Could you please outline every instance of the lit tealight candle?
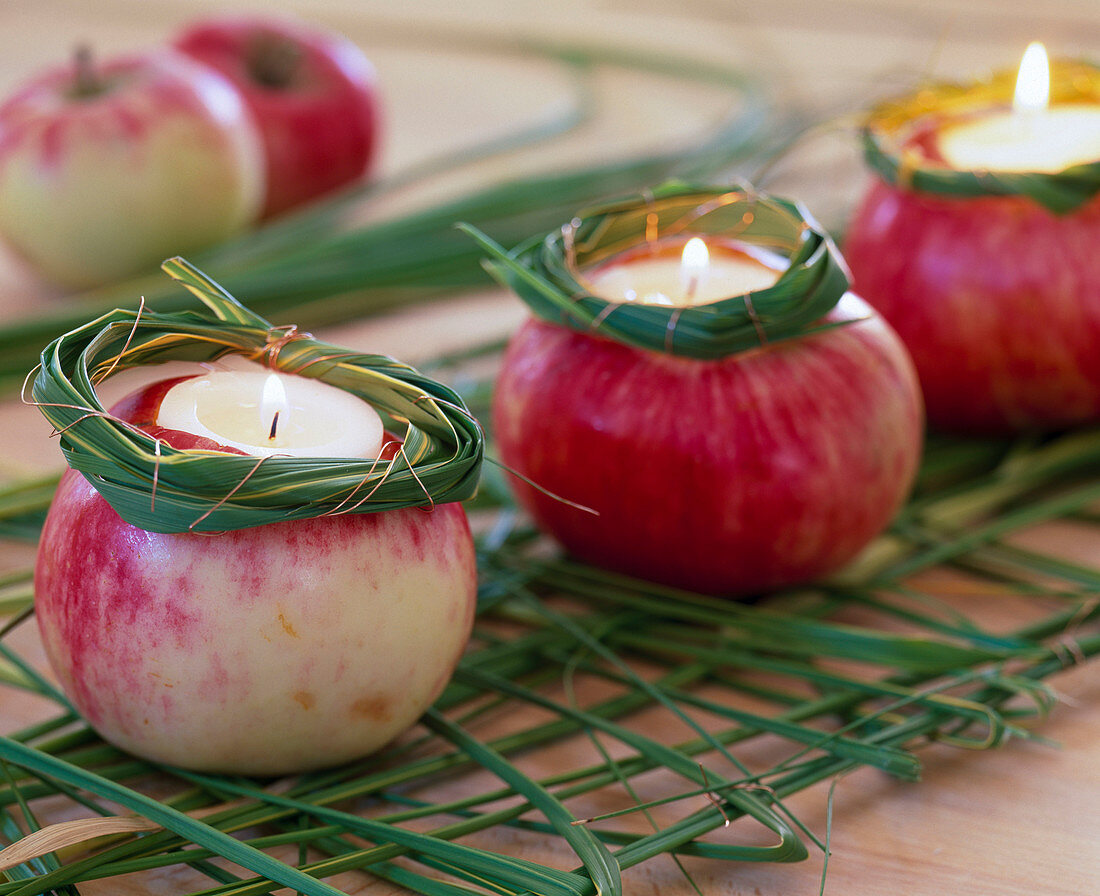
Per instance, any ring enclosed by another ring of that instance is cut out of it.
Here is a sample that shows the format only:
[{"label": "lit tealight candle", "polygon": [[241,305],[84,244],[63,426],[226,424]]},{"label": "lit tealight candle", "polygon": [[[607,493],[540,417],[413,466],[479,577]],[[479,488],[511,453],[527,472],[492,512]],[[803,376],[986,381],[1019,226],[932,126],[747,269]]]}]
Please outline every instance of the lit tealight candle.
[{"label": "lit tealight candle", "polygon": [[663,240],[642,245],[622,253],[584,272],[584,279],[593,295],[617,302],[686,307],[705,304],[773,286],[786,266],[782,258],[749,245],[722,241],[709,245],[697,236],[685,241],[679,240]]},{"label": "lit tealight candle", "polygon": [[165,393],[156,421],[163,428],[188,432],[256,456],[270,456],[372,458],[380,456],[384,435],[383,421],[371,405],[352,394],[318,380],[270,371],[217,370],[181,381]]},{"label": "lit tealight candle", "polygon": [[962,170],[1057,173],[1073,165],[1100,160],[1100,106],[1077,103],[1049,106],[1049,64],[1043,44],[1036,42],[1028,47],[1021,62],[1012,109],[993,112],[961,120],[941,129],[938,140],[939,153],[949,166]]}]

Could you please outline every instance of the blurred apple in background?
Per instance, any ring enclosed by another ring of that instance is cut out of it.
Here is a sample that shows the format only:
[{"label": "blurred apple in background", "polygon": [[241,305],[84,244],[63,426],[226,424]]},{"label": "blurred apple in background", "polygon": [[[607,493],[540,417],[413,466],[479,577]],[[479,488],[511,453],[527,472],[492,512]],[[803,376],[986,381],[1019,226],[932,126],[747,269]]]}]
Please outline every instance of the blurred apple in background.
[{"label": "blurred apple in background", "polygon": [[68,288],[93,286],[157,267],[164,257],[196,250],[228,238],[254,220],[263,197],[264,158],[257,132],[236,91],[218,73],[171,49],[94,64],[86,53],[77,53],[77,64],[55,68],[25,84],[0,106],[0,231],[15,251],[47,278]]},{"label": "blurred apple in background", "polygon": [[910,351],[919,373],[931,427],[947,432],[993,436],[1032,430],[1051,430],[1100,421],[1100,268],[1095,259],[1100,236],[1100,197],[1068,213],[1056,214],[1024,196],[990,196],[963,200],[895,186],[878,180],[868,189],[849,226],[844,249],[856,286],[897,331]]},{"label": "blurred apple in background", "polygon": [[237,87],[262,134],[267,160],[267,196],[261,217],[274,216],[364,177],[376,152],[378,117],[374,69],[360,49],[344,36],[314,28],[298,21],[240,16],[197,22],[174,42],[179,49],[219,71]]}]

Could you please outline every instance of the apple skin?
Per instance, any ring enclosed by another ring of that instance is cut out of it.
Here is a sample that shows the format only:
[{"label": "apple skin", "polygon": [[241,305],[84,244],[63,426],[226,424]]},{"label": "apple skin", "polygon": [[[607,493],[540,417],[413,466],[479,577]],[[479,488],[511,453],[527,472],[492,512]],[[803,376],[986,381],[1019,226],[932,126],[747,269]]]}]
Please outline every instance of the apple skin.
[{"label": "apple skin", "polygon": [[270,218],[363,178],[375,156],[379,121],[375,70],[360,49],[343,35],[318,29],[293,19],[239,16],[197,22],[177,38],[174,46],[220,72],[236,86],[262,133],[267,161],[267,186],[262,218]]},{"label": "apple skin", "polygon": [[76,708],[106,740],[143,758],[198,770],[255,775],[276,775],[335,765],[375,751],[410,727],[445,687],[470,635],[476,599],[476,569],[472,537],[460,504],[276,523],[217,535],[151,533],[124,522],[83,476],[70,469],[63,475],[42,533],[35,571],[36,614],[51,667]]},{"label": "apple skin", "polygon": [[711,362],[645,351],[531,319],[511,339],[493,400],[493,431],[504,463],[556,495],[599,512],[599,517],[572,507],[516,479],[515,495],[540,526],[574,555],[590,563],[660,583],[721,595],[745,595],[822,577],[854,557],[893,517],[911,487],[921,451],[922,407],[915,372],[896,334],[858,298],[849,292],[826,319],[859,321]]},{"label": "apple skin", "polygon": [[112,59],[97,66],[95,76],[103,89],[89,96],[74,96],[74,69],[70,66],[55,68],[30,81],[0,106],[0,231],[15,251],[44,276],[65,288],[94,286],[155,268],[166,257],[207,247],[236,233],[254,220],[263,197],[264,160],[257,132],[237,93],[220,75],[177,52],[161,49],[153,53]]},{"label": "apple skin", "polygon": [[868,190],[852,220],[843,249],[857,290],[891,323],[909,349],[921,378],[930,426],[944,431],[997,435],[1032,429],[1053,429],[1100,419],[1100,267],[1096,263],[1096,247],[1100,242],[1100,196],[1068,214],[1056,215],[1026,197],[949,198],[900,189],[877,180]]}]

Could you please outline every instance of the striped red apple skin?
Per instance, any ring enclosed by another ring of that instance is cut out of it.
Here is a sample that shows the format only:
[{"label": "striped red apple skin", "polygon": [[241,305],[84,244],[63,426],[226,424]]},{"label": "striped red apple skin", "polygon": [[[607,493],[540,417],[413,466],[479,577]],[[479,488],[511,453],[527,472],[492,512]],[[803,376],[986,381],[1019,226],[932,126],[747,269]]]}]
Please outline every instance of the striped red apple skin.
[{"label": "striped red apple skin", "polygon": [[892,324],[908,348],[919,372],[931,428],[960,433],[1002,435],[1028,430],[1050,430],[1100,420],[1100,267],[1096,260],[1096,246],[1100,244],[1100,196],[1071,212],[1059,215],[1022,196],[967,198],[942,197],[895,187],[879,181],[871,186],[853,217],[843,249],[858,291]]},{"label": "striped red apple skin", "polygon": [[[73,704],[105,739],[144,758],[194,769],[262,775],[280,774],[333,765],[371,753],[405,731],[443,690],[467,642],[474,616],[477,577],[473,543],[464,510],[460,504],[308,519],[216,534],[157,534],[126,524],[81,474],[69,470],[63,476],[42,532],[35,573],[36,615],[51,666]],[[112,408],[132,421],[155,420],[164,383],[149,386]]]},{"label": "striped red apple skin", "polygon": [[493,430],[503,462],[547,491],[596,512],[586,513],[516,479],[517,499],[566,550],[584,561],[661,583],[717,594],[745,595],[820,578],[851,560],[892,518],[910,490],[921,452],[922,408],[916,376],[905,349],[888,325],[855,295],[846,294],[826,321],[845,325],[710,362],[649,352],[536,320],[526,322],[510,342],[493,400]]}]

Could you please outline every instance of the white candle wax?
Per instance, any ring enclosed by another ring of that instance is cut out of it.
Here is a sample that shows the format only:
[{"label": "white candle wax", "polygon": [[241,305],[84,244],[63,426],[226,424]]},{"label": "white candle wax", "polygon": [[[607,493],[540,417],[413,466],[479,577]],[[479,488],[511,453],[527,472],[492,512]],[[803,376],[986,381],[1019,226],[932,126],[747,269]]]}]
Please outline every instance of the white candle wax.
[{"label": "white candle wax", "polygon": [[989,114],[944,128],[939,135],[939,152],[950,166],[961,170],[1020,171],[1055,173],[1073,165],[1100,160],[1100,105],[1069,104],[1035,111],[1005,111]]},{"label": "white candle wax", "polygon": [[945,162],[954,168],[965,170],[1056,173],[1070,166],[1100,160],[1100,104],[1069,103],[1049,107],[1049,63],[1042,43],[1034,42],[1028,47],[1020,66],[1012,109],[991,111],[952,123],[942,128],[938,136],[939,151]]},{"label": "white candle wax", "polygon": [[594,295],[617,302],[687,307],[705,304],[773,286],[787,263],[778,256],[747,245],[724,242],[706,243],[696,236],[690,240],[660,241],[629,250],[583,273],[589,289]]},{"label": "white candle wax", "polygon": [[156,422],[160,426],[197,435],[255,456],[268,456],[376,458],[381,452],[384,435],[383,421],[371,405],[348,392],[318,380],[264,370],[217,370],[176,383],[164,396]]}]

